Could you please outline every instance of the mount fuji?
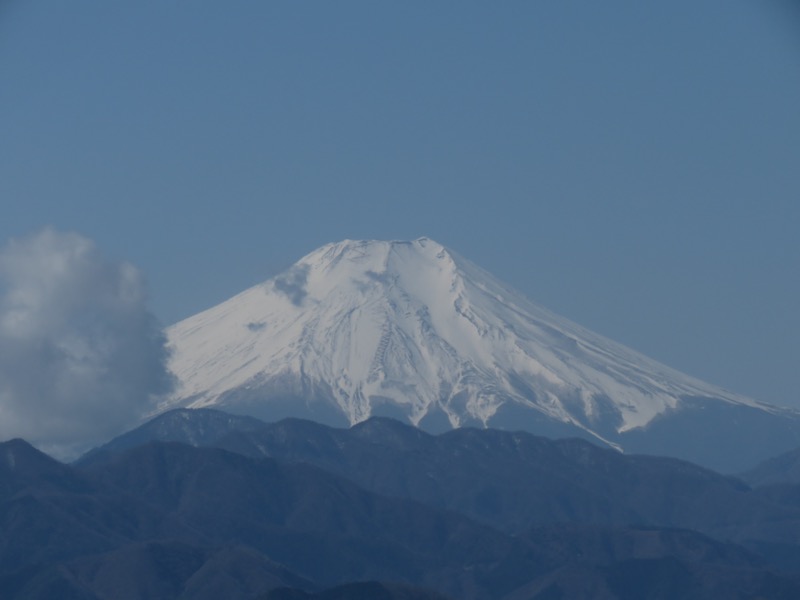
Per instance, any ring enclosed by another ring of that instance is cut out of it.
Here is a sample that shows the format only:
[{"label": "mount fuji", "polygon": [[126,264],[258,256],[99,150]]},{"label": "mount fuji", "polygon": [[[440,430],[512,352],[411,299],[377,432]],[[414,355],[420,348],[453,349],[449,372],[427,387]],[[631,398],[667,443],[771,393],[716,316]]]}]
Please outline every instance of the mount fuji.
[{"label": "mount fuji", "polygon": [[273,420],[289,416],[310,418],[327,424],[348,426],[375,416],[392,416],[432,431],[468,426],[519,429],[554,437],[579,436],[623,451],[672,455],[725,471],[741,470],[800,444],[800,413],[764,404],[685,375],[538,306],[479,267],[432,240],[423,238],[411,242],[347,241],[326,245],[302,258],[287,271],[224,302],[167,328],[172,370],[179,382],[175,393],[159,409],[211,407]]}]

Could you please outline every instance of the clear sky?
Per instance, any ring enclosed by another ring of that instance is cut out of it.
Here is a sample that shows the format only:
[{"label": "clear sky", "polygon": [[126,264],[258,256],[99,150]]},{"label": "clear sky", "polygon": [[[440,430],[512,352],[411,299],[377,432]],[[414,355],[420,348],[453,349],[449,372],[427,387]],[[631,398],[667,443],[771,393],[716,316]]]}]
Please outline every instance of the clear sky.
[{"label": "clear sky", "polygon": [[427,235],[477,263],[555,312],[690,374],[764,401],[800,407],[800,14],[793,0],[551,1],[214,1],[2,0],[0,9],[0,243],[50,227],[90,237],[107,256],[132,262],[147,275],[152,309],[164,325],[189,316],[275,274],[323,243],[349,238],[411,239]]}]

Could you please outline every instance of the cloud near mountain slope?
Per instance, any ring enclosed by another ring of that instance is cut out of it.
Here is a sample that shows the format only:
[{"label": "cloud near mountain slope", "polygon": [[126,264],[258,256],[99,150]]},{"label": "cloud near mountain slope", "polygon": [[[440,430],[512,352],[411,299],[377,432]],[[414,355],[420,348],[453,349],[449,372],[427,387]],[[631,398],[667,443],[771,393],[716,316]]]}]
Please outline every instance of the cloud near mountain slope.
[{"label": "cloud near mountain slope", "polygon": [[105,439],[136,423],[151,406],[152,398],[170,389],[171,379],[165,365],[167,353],[161,328],[147,307],[144,277],[132,264],[107,260],[91,240],[76,234],[47,229],[30,236],[10,241],[0,253],[0,439],[22,436],[48,451],[63,456]]}]

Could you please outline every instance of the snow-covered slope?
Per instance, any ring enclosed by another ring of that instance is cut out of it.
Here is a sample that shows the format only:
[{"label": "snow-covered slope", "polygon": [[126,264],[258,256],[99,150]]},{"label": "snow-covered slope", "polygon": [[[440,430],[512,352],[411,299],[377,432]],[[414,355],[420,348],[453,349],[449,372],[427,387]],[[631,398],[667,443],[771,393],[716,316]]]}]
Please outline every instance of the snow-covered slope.
[{"label": "snow-covered slope", "polygon": [[165,407],[217,407],[269,417],[272,406],[276,416],[308,416],[320,407],[352,424],[376,414],[400,416],[415,424],[438,422],[455,427],[466,424],[492,425],[496,423],[527,428],[526,420],[563,424],[616,446],[620,434],[645,426],[659,416],[678,411],[685,398],[703,398],[769,412],[781,411],[689,377],[579,326],[529,301],[477,266],[428,238],[408,242],[348,241],[327,245],[304,257],[285,273],[169,328],[168,335],[173,354],[171,366],[181,385]]}]

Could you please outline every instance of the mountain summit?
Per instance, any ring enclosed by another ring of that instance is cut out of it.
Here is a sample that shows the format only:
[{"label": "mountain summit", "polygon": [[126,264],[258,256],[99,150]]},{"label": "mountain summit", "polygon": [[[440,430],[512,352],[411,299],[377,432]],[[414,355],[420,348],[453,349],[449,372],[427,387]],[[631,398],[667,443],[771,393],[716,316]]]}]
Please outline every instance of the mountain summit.
[{"label": "mountain summit", "polygon": [[[270,419],[288,416],[308,417],[331,424],[351,425],[375,415],[399,417],[423,428],[437,430],[468,425],[522,429],[554,436],[577,435],[620,449],[671,454],[723,469],[750,465],[764,456],[800,444],[798,414],[766,405],[692,378],[579,326],[531,302],[477,266],[429,238],[409,242],[347,241],[326,245],[303,258],[285,272],[218,305],[172,326],[167,333],[173,353],[171,367],[181,384],[166,407],[214,407]],[[744,453],[740,437],[745,435],[752,444],[762,437],[767,447]]]}]

